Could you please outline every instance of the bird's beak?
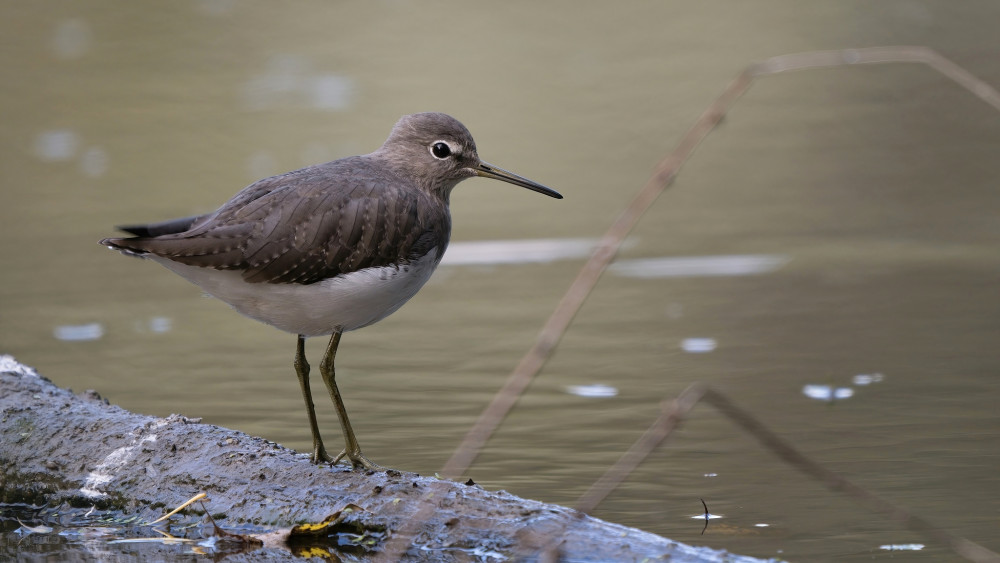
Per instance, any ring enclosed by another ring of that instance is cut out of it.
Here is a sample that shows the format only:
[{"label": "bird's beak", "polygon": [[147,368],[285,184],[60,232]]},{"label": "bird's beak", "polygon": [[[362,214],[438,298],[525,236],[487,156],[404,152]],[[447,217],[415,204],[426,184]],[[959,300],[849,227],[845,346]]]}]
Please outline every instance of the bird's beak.
[{"label": "bird's beak", "polygon": [[475,174],[480,177],[496,179],[522,187],[558,199],[563,199],[562,195],[554,190],[513,173],[481,161],[481,163],[474,170]]}]

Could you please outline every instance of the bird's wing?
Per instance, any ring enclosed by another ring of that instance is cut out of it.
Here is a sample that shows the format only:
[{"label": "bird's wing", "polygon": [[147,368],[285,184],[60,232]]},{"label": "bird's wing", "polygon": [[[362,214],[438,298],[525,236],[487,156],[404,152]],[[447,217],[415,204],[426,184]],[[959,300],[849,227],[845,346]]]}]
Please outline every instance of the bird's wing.
[{"label": "bird's wing", "polygon": [[153,254],[185,264],[228,270],[239,270],[246,281],[253,283],[311,283],[363,268],[403,264],[447,240],[450,223],[446,208],[419,190],[401,188],[397,178],[357,166],[348,170],[332,170],[314,167],[263,180],[247,187],[213,214],[192,223],[192,229],[180,233],[119,239],[106,239],[103,243],[132,252]]}]

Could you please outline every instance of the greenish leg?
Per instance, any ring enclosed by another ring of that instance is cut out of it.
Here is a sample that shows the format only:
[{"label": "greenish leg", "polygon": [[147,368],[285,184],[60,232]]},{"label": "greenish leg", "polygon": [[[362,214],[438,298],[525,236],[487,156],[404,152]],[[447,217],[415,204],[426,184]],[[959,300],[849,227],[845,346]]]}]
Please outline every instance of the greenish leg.
[{"label": "greenish leg", "polygon": [[370,470],[383,470],[384,468],[366,458],[362,453],[349,420],[342,398],[335,380],[334,361],[342,332],[336,332],[332,335],[320,367],[320,373],[329,391],[338,415],[342,428],[345,440],[345,449],[335,458],[334,463],[345,457],[349,460],[354,468],[364,468]]},{"label": "greenish leg", "polygon": [[329,462],[334,460],[326,452],[320,435],[310,388],[309,377],[310,367],[305,357],[304,348],[305,336],[298,335],[296,354],[294,362],[294,366],[299,380],[307,410],[313,441],[312,462],[318,464],[322,462]]}]

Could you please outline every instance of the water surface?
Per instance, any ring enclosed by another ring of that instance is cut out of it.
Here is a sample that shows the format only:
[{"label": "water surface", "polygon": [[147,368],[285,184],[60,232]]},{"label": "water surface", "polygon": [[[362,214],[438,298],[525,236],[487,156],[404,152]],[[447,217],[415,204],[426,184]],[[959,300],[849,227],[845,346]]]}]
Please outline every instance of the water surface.
[{"label": "water surface", "polygon": [[[376,326],[345,335],[338,359],[340,383],[364,450],[379,463],[428,474],[439,469],[525,351],[583,263],[588,243],[601,235],[710,101],[748,63],[788,52],[890,44],[928,45],[994,85],[1000,85],[1000,7],[992,3],[880,2],[641,3],[632,6],[508,3],[499,8],[416,2],[260,4],[207,0],[149,6],[115,1],[9,6],[2,21],[0,172],[4,201],[0,208],[0,349],[75,391],[91,388],[133,412],[198,417],[307,451],[309,434],[291,364],[295,338],[241,317],[155,264],[126,259],[95,244],[117,224],[158,220],[209,211],[256,178],[376,148],[400,114],[444,110],[470,126],[484,159],[551,186],[567,196],[561,202],[486,180],[468,180],[453,193],[454,241],[470,243],[401,311]],[[613,268],[601,280],[548,364],[470,471],[476,482],[540,500],[570,504],[653,422],[663,401],[697,381],[713,384],[817,461],[955,533],[999,550],[998,393],[1000,193],[1000,114],[923,65],[894,65],[817,70],[764,78],[745,96],[644,218]],[[926,544],[904,559],[939,562],[951,552],[820,486],[777,460],[708,406],[699,406],[680,430],[595,511],[597,516],[693,543],[752,555],[814,561],[901,558],[880,546]],[[476,243],[511,240],[535,259],[518,261],[494,242],[490,253]],[[338,433],[331,406],[319,399],[321,425],[332,444]],[[700,497],[718,515],[703,536]],[[317,363],[324,343],[313,339],[308,351]]]}]

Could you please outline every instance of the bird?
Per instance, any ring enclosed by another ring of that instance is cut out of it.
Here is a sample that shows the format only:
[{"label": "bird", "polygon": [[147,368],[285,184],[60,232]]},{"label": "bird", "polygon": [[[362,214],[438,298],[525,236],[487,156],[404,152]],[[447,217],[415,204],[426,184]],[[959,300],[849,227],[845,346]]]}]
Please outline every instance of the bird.
[{"label": "bird", "polygon": [[[104,238],[99,243],[124,254],[155,261],[246,316],[297,336],[293,363],[305,404],[313,442],[311,460],[314,464],[348,461],[353,469],[383,470],[362,453],[336,382],[334,364],[342,333],[370,326],[396,311],[419,291],[442,260],[451,236],[450,193],[460,181],[475,177],[495,179],[562,200],[559,192],[481,160],[471,133],[460,121],[444,113],[428,112],[401,116],[382,146],[369,154],[352,156],[266,178],[250,184],[212,213],[154,223],[115,227],[131,236]],[[303,348],[307,338],[330,335],[319,369],[337,413],[346,446],[335,458],[327,453],[318,426],[309,381],[310,367]]]}]

